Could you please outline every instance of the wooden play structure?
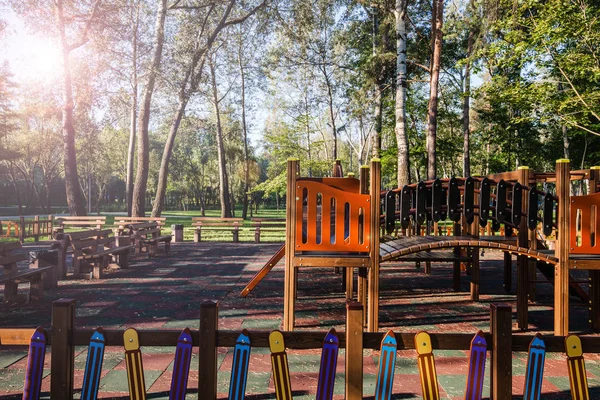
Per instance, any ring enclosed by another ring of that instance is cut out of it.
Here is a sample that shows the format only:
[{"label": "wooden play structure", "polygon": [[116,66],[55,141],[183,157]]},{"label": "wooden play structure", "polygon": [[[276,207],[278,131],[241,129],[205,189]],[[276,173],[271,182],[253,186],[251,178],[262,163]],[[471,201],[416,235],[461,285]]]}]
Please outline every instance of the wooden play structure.
[{"label": "wooden play structure", "polygon": [[[370,168],[362,167],[359,180],[352,177],[313,178],[300,176],[298,160],[290,158],[288,165],[285,245],[254,278],[241,293],[246,296],[281,258],[285,258],[284,329],[293,331],[299,268],[322,267],[347,268],[346,285],[348,297],[352,296],[352,269],[358,268],[357,298],[367,309],[366,324],[368,332],[378,331],[380,263],[396,260],[423,262],[429,267],[432,261],[454,262],[454,289],[459,288],[461,264],[466,265],[471,276],[470,291],[472,300],[477,301],[479,297],[479,249],[497,249],[505,252],[505,286],[510,287],[511,255],[517,255],[517,321],[520,329],[528,329],[527,310],[529,300],[535,299],[535,276],[537,267],[554,283],[554,331],[557,336],[568,334],[570,290],[585,300],[589,299],[591,324],[594,329],[600,329],[600,246],[596,241],[596,234],[600,229],[598,210],[600,203],[600,167],[571,172],[569,160],[561,159],[556,162],[556,171],[551,173],[535,173],[526,166],[515,171],[482,177],[438,179],[381,192],[380,184],[380,162],[374,159]],[[588,295],[570,278],[569,270],[590,270],[590,289]],[[572,182],[587,181],[589,195],[571,196]],[[503,231],[505,235],[480,236],[480,231]],[[555,250],[548,249],[551,242]]]},{"label": "wooden play structure", "polygon": [[[523,392],[525,400],[536,400],[541,395],[545,352],[564,352],[569,372],[571,394],[574,399],[590,400],[583,353],[600,353],[600,341],[594,337],[552,337],[512,335],[511,308],[504,305],[492,305],[490,312],[490,331],[471,334],[430,334],[424,331],[413,333],[404,332],[370,333],[363,332],[363,309],[360,303],[348,302],[345,332],[327,331],[316,332],[256,331],[218,330],[218,303],[209,301],[200,304],[200,330],[185,329],[180,332],[171,330],[101,329],[79,329],[75,323],[75,300],[61,299],[53,304],[51,327],[0,329],[0,344],[30,346],[23,393],[23,399],[38,399],[40,395],[46,346],[52,345],[52,353],[62,355],[50,357],[50,397],[54,400],[71,400],[74,396],[74,376],[75,346],[88,346],[81,399],[98,398],[105,346],[120,346],[124,348],[130,399],[147,399],[141,346],[176,346],[169,395],[170,399],[185,399],[187,394],[192,350],[194,346],[199,346],[197,398],[217,399],[218,347],[232,348],[233,356],[229,386],[229,399],[244,399],[248,372],[252,367],[250,360],[252,348],[270,348],[275,397],[279,400],[292,399],[293,387],[287,355],[291,349],[322,349],[317,388],[317,400],[329,400],[333,397],[339,349],[344,349],[345,399],[352,400],[363,399],[363,349],[379,350],[379,367],[377,372],[374,400],[390,399],[394,391],[393,387],[397,350],[414,349],[420,374],[421,390],[424,400],[440,399],[435,363],[435,351],[440,350],[468,350],[468,366],[464,372],[466,377],[465,400],[482,400],[485,375],[490,376],[490,399],[503,400],[513,399],[512,363],[513,351],[527,351],[528,355]],[[489,371],[485,369],[487,350],[490,356]]]}]

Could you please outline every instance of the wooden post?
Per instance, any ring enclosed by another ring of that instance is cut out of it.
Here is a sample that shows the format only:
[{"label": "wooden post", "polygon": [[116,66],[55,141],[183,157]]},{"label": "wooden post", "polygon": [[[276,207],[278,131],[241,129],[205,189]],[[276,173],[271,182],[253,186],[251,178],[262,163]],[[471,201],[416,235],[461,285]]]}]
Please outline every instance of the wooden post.
[{"label": "wooden post", "polygon": [[510,306],[503,304],[492,304],[490,308],[491,313],[490,320],[490,331],[492,335],[492,347],[490,364],[491,368],[490,377],[490,386],[491,390],[490,397],[491,400],[512,400],[512,394],[512,312]]},{"label": "wooden post", "polygon": [[53,226],[52,223],[53,219],[53,215],[49,214],[47,220],[45,223],[45,230],[48,235],[48,240],[51,240],[52,238],[52,230]]},{"label": "wooden post", "polygon": [[[600,270],[589,270],[589,321],[592,328],[597,333],[600,329]],[[590,168],[589,175],[589,194],[599,193],[598,185],[600,184],[600,166],[594,166]],[[595,235],[597,241],[599,232],[592,230],[592,234]],[[596,211],[596,218],[600,218],[598,209]]]},{"label": "wooden post", "polygon": [[201,305],[200,312],[199,349],[199,365],[198,388],[198,399],[216,399],[217,395],[217,352],[216,337],[218,326],[218,303],[214,301],[205,301]]},{"label": "wooden post", "polygon": [[[471,274],[470,293],[471,301],[479,301],[480,287],[480,269],[479,248],[472,248],[471,260]],[[479,221],[480,219],[478,215],[476,214],[470,228],[470,232],[471,236],[475,238],[479,238]],[[475,195],[474,198],[474,205],[479,206],[479,196]],[[475,182],[475,190],[480,189],[480,182]]]},{"label": "wooden post", "polygon": [[503,273],[503,286],[506,293],[510,292],[512,287],[512,255],[508,252],[504,252]]},{"label": "wooden post", "polygon": [[363,398],[363,313],[363,305],[357,302],[347,302],[346,333],[345,364],[345,374],[346,378],[345,387],[345,399],[350,400],[358,400]]},{"label": "wooden post", "polygon": [[24,242],[25,236],[25,218],[24,216],[20,216],[19,219],[19,240],[22,244]]},{"label": "wooden post", "polygon": [[369,332],[378,332],[379,294],[379,239],[380,211],[381,164],[379,158],[373,158],[371,162],[370,187],[371,205],[370,236],[369,240],[370,260],[369,279],[367,328]]},{"label": "wooden post", "polygon": [[51,369],[51,398],[60,400],[73,399],[74,357],[73,332],[74,327],[75,305],[75,300],[71,299],[60,299],[52,303],[52,337],[51,342],[52,346]]},{"label": "wooden post", "polygon": [[[453,290],[458,292],[460,289],[460,281],[461,263],[458,261],[453,261]],[[462,233],[462,220],[465,217],[461,217],[461,221],[453,223],[453,236],[460,236]],[[453,253],[458,256],[461,255],[461,248],[456,246],[453,250]]]},{"label": "wooden post", "polygon": [[39,241],[40,227],[39,222],[40,224],[40,220],[39,215],[35,215],[37,216],[34,216],[33,229],[34,241],[37,242]]},{"label": "wooden post", "polygon": [[297,196],[302,194],[296,194],[296,181],[299,170],[299,166],[298,159],[290,158],[287,162],[287,184],[286,207],[286,220],[285,263],[284,292],[284,317],[283,326],[285,331],[293,331],[295,322],[295,296],[296,290],[295,269],[293,266],[293,261],[295,253],[296,233],[296,206]]},{"label": "wooden post", "polygon": [[[528,329],[528,318],[529,268],[529,259],[525,256],[517,256],[517,319],[519,329],[524,330]],[[527,219],[522,217],[518,228],[517,247],[529,248],[529,234],[527,226]],[[530,176],[530,172],[529,167],[525,166],[518,167],[518,182],[522,185],[528,185]],[[522,206],[520,212],[527,210],[528,198],[528,193],[524,189],[522,193]]]},{"label": "wooden post", "polygon": [[556,233],[557,237],[555,249],[555,256],[559,261],[555,267],[554,302],[554,334],[558,336],[564,336],[568,334],[569,326],[569,243],[570,237],[569,233],[570,223],[570,161],[567,159],[560,159],[556,161],[556,193],[558,197],[557,226]]},{"label": "wooden post", "polygon": [[[363,305],[363,310],[367,309],[367,280],[368,268],[364,267],[360,267],[358,270],[357,295],[358,302]],[[359,177],[360,185],[360,194],[369,194],[369,167],[365,165],[360,167],[360,173]],[[366,313],[363,312],[363,324],[366,324]],[[368,224],[371,222],[362,220],[362,224]]]}]

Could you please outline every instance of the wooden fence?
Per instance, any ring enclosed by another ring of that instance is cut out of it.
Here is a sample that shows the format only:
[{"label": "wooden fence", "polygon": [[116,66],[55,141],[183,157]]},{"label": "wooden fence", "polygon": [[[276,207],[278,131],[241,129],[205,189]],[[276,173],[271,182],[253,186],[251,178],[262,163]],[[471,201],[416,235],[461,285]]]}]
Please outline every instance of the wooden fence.
[{"label": "wooden fence", "polygon": [[[48,330],[48,341],[52,346],[52,353],[63,355],[51,357],[51,399],[72,399],[75,346],[87,345],[94,330],[75,328],[75,300],[61,299],[53,303],[52,325]],[[491,356],[490,369],[491,385],[490,394],[492,399],[501,400],[512,399],[512,351],[528,351],[532,335],[512,335],[512,311],[508,305],[492,305],[490,315],[490,330],[485,336]],[[215,399],[217,394],[217,347],[235,347],[240,331],[218,330],[218,305],[215,301],[201,303],[199,330],[192,330],[193,346],[199,346],[199,373],[198,396],[204,399]],[[361,303],[349,302],[347,308],[346,331],[340,333],[340,348],[345,348],[345,399],[363,399],[363,349],[379,349],[384,333],[373,333],[363,332],[363,311]],[[320,349],[327,331],[295,331],[283,333],[287,349]],[[434,334],[430,335],[434,350],[468,350],[474,335],[459,333]],[[142,330],[138,333],[141,346],[175,346],[180,332],[172,330]],[[27,345],[34,329],[0,329],[0,344],[5,345]],[[269,331],[250,331],[253,348],[269,348]],[[116,330],[106,329],[105,334],[107,346],[124,346],[123,329]],[[398,350],[414,349],[414,332],[396,333]],[[547,352],[564,352],[564,338],[558,336],[544,337]],[[600,338],[582,337],[582,346],[586,353],[600,353]]]}]

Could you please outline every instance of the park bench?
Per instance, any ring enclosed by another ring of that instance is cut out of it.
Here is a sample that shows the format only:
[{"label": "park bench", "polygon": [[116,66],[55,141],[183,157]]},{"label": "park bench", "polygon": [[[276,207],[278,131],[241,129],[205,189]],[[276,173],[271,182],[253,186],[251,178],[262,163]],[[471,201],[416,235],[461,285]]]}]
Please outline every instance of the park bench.
[{"label": "park bench", "polygon": [[73,252],[73,267],[75,276],[81,274],[83,269],[91,268],[92,277],[96,279],[102,278],[103,269],[108,267],[111,259],[114,256],[118,258],[118,262],[121,268],[128,268],[129,260],[129,253],[133,246],[130,246],[125,238],[121,239],[117,245],[116,238],[108,236],[113,232],[109,229],[103,230],[91,230],[75,232],[66,234],[69,243]]},{"label": "park bench", "polygon": [[261,238],[261,234],[263,237],[268,236],[275,236],[280,238],[285,236],[286,222],[285,218],[251,218],[251,225],[255,231],[255,242],[260,244]]},{"label": "park bench", "polygon": [[57,216],[54,221],[56,226],[54,226],[53,231],[54,237],[58,233],[64,232],[65,228],[83,228],[102,229],[106,222],[106,216]]},{"label": "park bench", "polygon": [[206,230],[221,232],[232,232],[233,236],[233,242],[239,242],[239,234],[240,228],[243,223],[243,218],[226,218],[204,217],[192,217],[192,226],[195,227],[194,238],[194,242],[198,242],[202,241],[202,231],[208,231]]},{"label": "park bench", "polygon": [[128,225],[139,223],[143,223],[154,222],[162,229],[165,225],[166,221],[166,217],[136,217],[121,216],[113,218],[117,233],[120,235],[124,232]]},{"label": "park bench", "polygon": [[33,302],[42,300],[44,287],[48,288],[57,287],[56,278],[54,266],[49,266],[38,268],[29,268],[19,270],[17,264],[18,262],[27,260],[27,255],[20,253],[13,253],[14,250],[21,250],[21,242],[0,243],[0,266],[3,270],[0,276],[0,284],[4,284],[4,302],[10,302],[16,300],[18,285],[22,283],[30,282],[29,301]]},{"label": "park bench", "polygon": [[155,222],[144,222],[140,223],[128,224],[129,236],[137,254],[141,254],[144,249],[147,252],[149,257],[157,253],[159,243],[163,242],[165,246],[165,253],[169,254],[170,248],[170,244],[172,239],[172,235],[161,235],[161,227]]}]

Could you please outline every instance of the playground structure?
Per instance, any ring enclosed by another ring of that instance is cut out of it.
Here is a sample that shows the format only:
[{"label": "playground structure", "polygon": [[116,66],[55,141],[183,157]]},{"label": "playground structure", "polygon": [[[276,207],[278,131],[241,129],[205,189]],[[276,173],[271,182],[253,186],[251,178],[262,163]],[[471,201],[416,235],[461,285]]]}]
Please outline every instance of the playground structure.
[{"label": "playground structure", "polygon": [[[600,180],[600,167],[579,171],[571,171],[569,160],[557,160],[555,173],[535,173],[525,166],[516,171],[481,177],[441,179],[410,185],[382,193],[380,187],[380,162],[374,159],[370,168],[361,168],[360,179],[349,177],[318,178],[300,177],[298,160],[292,159],[288,161],[286,218],[287,222],[285,249],[275,255],[257,276],[259,281],[281,257],[285,258],[284,311],[284,330],[293,330],[299,268],[313,267],[358,268],[357,300],[367,308],[366,325],[369,332],[378,332],[379,286],[380,263],[394,260],[417,261],[453,261],[455,286],[460,273],[460,263],[468,260],[471,277],[471,299],[477,301],[479,296],[479,262],[477,249],[499,249],[508,254],[508,271],[510,275],[510,254],[517,255],[517,318],[520,329],[527,329],[527,304],[534,293],[529,284],[539,263],[553,268],[554,282],[554,334],[565,335],[569,332],[569,288],[578,286],[568,278],[570,269],[590,270],[590,320],[594,329],[600,328],[600,248],[596,241],[596,233],[600,228],[597,212],[600,202],[598,187]],[[571,196],[571,180],[589,180],[589,195]],[[504,225],[507,236],[479,236],[480,227],[490,223],[495,231]],[[439,228],[449,218],[453,236],[439,236]],[[555,193],[546,192],[537,187],[542,182],[555,184]],[[545,249],[543,238],[555,236],[554,250]],[[351,293],[352,274],[347,273],[347,293]],[[452,255],[436,253],[437,249],[453,249]],[[420,236],[422,228],[437,235]],[[383,229],[389,234],[396,233],[396,237],[380,234]],[[248,294],[248,286],[241,294]]]},{"label": "playground structure", "polygon": [[492,305],[490,309],[490,333],[462,334],[432,334],[422,331],[414,333],[363,333],[363,308],[359,303],[351,302],[347,305],[345,332],[336,333],[333,329],[327,332],[236,331],[218,329],[218,303],[210,301],[201,303],[199,330],[184,329],[180,332],[171,330],[101,329],[80,329],[75,324],[75,300],[61,299],[53,304],[51,327],[0,329],[0,342],[4,345],[30,345],[23,394],[23,399],[36,399],[40,396],[46,345],[52,345],[53,356],[50,363],[50,398],[55,399],[74,399],[74,369],[76,346],[88,346],[87,358],[81,392],[81,399],[95,399],[98,395],[105,346],[124,346],[130,397],[134,399],[147,399],[141,346],[176,346],[169,399],[187,399],[192,347],[199,346],[197,398],[217,399],[218,347],[233,347],[233,359],[229,384],[229,399],[244,399],[251,348],[270,348],[273,381],[277,400],[292,399],[293,389],[287,357],[287,349],[322,349],[316,399],[331,400],[334,392],[338,351],[345,348],[345,398],[351,400],[363,399],[363,349],[380,349],[374,400],[388,399],[392,396],[397,350],[416,349],[423,399],[440,399],[434,356],[435,350],[469,350],[469,362],[465,372],[466,378],[465,399],[482,400],[486,353],[490,350],[490,398],[504,400],[513,399],[512,363],[513,351],[529,352],[523,391],[526,399],[537,399],[541,395],[545,352],[565,352],[572,398],[586,400],[590,399],[583,354],[600,352],[598,337],[552,337],[512,335],[511,308],[504,305]]}]

